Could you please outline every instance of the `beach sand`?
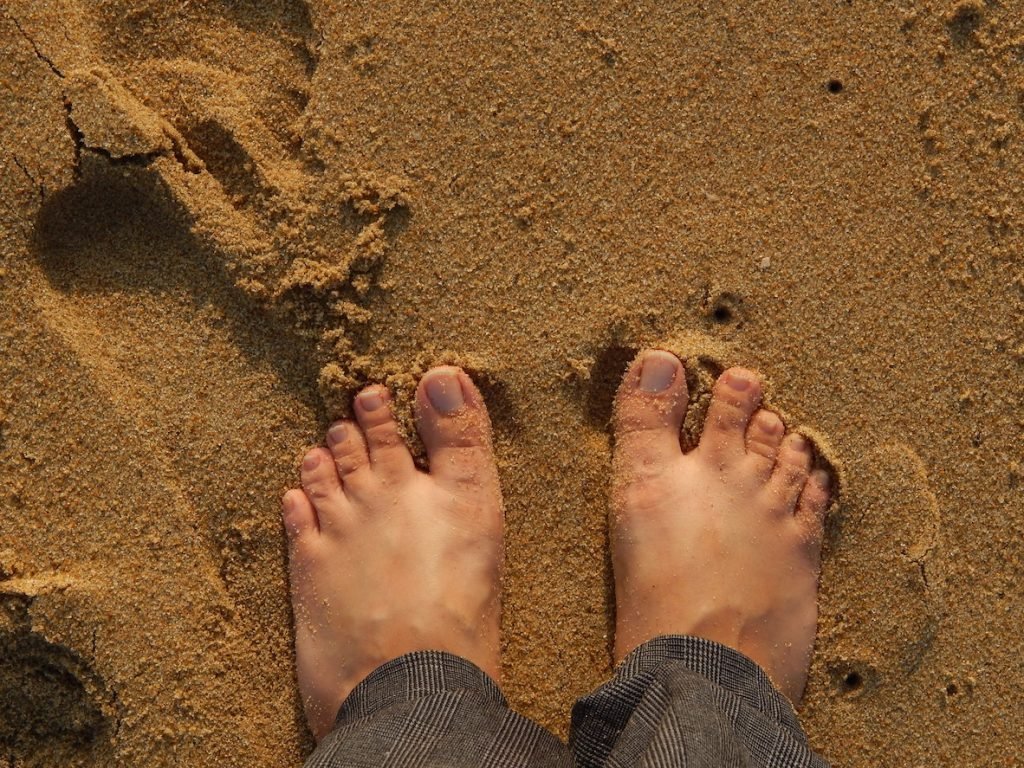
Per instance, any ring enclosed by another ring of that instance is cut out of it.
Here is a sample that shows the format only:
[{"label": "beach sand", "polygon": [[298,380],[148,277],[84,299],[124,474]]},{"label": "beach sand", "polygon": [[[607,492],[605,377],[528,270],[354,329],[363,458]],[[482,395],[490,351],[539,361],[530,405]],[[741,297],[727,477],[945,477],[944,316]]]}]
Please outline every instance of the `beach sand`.
[{"label": "beach sand", "polygon": [[692,440],[710,380],[732,362],[760,368],[768,383],[768,403],[814,437],[841,481],[825,551],[818,642],[801,718],[816,749],[839,766],[1014,765],[1020,760],[1024,487],[1024,197],[1024,13],[1016,3],[951,2],[493,3],[326,3],[298,0],[5,0],[0,9],[0,757],[12,766],[274,766],[298,764],[311,748],[294,679],[280,494],[296,482],[298,459],[366,381],[390,384],[405,422],[417,376],[433,363],[461,363],[480,384],[492,413],[507,509],[503,687],[514,707],[565,737],[572,701],[609,677],[612,618],[606,522],[610,400],[625,364],[640,347],[661,346],[685,357],[698,404],[686,425]]}]

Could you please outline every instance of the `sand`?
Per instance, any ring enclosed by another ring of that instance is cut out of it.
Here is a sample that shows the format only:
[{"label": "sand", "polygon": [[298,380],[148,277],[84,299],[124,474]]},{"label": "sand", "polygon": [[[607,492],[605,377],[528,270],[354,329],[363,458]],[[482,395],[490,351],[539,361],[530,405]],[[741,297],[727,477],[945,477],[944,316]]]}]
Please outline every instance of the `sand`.
[{"label": "sand", "polygon": [[1009,765],[1019,762],[1024,501],[1024,213],[1024,14],[1016,3],[951,2],[855,3],[326,3],[298,0],[4,0],[0,13],[0,756],[11,766],[275,766],[298,763],[311,747],[295,687],[279,494],[295,482],[297,460],[363,382],[388,382],[405,420],[416,376],[435,362],[459,362],[480,382],[492,410],[507,511],[503,686],[514,706],[564,737],[571,703],[609,675],[611,612],[606,523],[610,399],[624,365],[640,346],[661,345],[685,357],[698,393],[723,366],[739,361],[764,371],[771,405],[816,437],[842,482],[829,525],[817,646],[802,718],[814,747],[840,766]]}]

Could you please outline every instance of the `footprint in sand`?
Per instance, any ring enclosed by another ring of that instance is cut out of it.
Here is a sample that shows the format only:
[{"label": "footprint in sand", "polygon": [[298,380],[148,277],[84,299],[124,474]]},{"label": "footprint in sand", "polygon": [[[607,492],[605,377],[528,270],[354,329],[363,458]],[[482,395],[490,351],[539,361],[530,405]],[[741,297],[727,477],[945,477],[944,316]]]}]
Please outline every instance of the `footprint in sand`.
[{"label": "footprint in sand", "polygon": [[[34,297],[46,321],[96,373],[128,415],[157,410],[159,423],[175,422],[171,414],[193,412],[201,422],[224,421],[223,405],[236,412],[243,399],[226,390],[270,365],[291,391],[306,392],[306,382],[319,380],[327,412],[339,413],[366,374],[359,330],[370,314],[363,308],[388,245],[407,220],[404,181],[365,173],[329,173],[297,149],[296,139],[317,62],[319,36],[307,5],[299,0],[229,3],[211,0],[173,8],[114,1],[94,7],[97,51],[106,65],[67,71],[64,83],[68,118],[78,146],[76,184],[49,197],[36,223],[36,250],[50,287]],[[234,43],[221,49],[194,50],[193,38],[179,34],[183,26],[204,28]],[[207,463],[216,464],[231,452],[210,428]],[[104,319],[114,309],[125,317],[115,337],[104,330]],[[180,369],[196,374],[186,385],[172,380]],[[276,74],[273,83],[260,80],[271,63]],[[230,52],[241,46],[247,53],[240,59]],[[137,435],[150,431],[136,424]]]},{"label": "footprint in sand", "polygon": [[105,763],[112,759],[111,740],[117,729],[120,715],[116,697],[84,658],[67,644],[68,640],[57,641],[40,628],[40,611],[35,609],[36,601],[59,600],[62,592],[76,589],[74,579],[58,574],[16,578],[5,564],[9,553],[0,553],[0,749],[17,765],[79,765],[84,758]]},{"label": "footprint in sand", "polygon": [[[68,609],[56,625],[69,632],[97,629],[100,649],[108,648],[122,625],[156,627],[163,641],[155,651],[146,647],[146,635],[133,636],[126,653],[94,659],[80,645],[37,630],[36,618],[1,629],[4,657],[67,682],[62,688],[33,688],[4,667],[5,692],[25,689],[46,711],[60,712],[59,699],[75,714],[49,732],[24,701],[0,744],[25,744],[25,732],[43,733],[113,751],[118,759],[176,745],[184,762],[192,752],[244,741],[271,754],[289,751],[291,691],[288,665],[272,668],[254,685],[285,693],[231,727],[203,731],[220,710],[219,685],[244,688],[235,668],[221,669],[209,658],[258,658],[282,653],[280,638],[266,633],[266,584],[256,580],[280,565],[278,521],[265,505],[276,502],[298,440],[296,421],[325,414],[310,386],[325,365],[326,396],[359,383],[346,364],[359,352],[355,339],[380,262],[406,219],[405,182],[362,172],[326,172],[293,141],[316,59],[310,43],[317,36],[302,3],[284,0],[267,4],[211,2],[165,9],[117,2],[95,6],[104,36],[97,51],[104,64],[66,71],[62,83],[77,160],[73,185],[48,195],[36,220],[34,247],[40,277],[30,297],[55,349],[66,350],[105,404],[104,417],[137,455],[138,493],[147,497],[134,511],[148,531],[137,547],[114,553],[108,570],[139,584],[131,604],[112,604],[101,618],[59,591],[48,602]],[[180,33],[180,22],[217,28],[195,39],[224,39],[223,51],[195,51]],[[159,745],[145,721],[189,710],[187,733],[163,733]],[[131,716],[112,729],[101,686],[89,665],[100,671]],[[164,609],[163,600],[185,593],[201,626],[192,629]],[[256,450],[243,424],[275,425]],[[13,600],[40,607],[23,583],[7,584]],[[232,52],[242,47],[252,71],[240,72]],[[261,85],[260,71],[292,73]],[[42,765],[82,762],[52,759],[47,751]],[[238,471],[239,456],[249,456],[248,472]],[[320,241],[332,243],[332,251],[312,251]],[[146,557],[149,549],[168,552],[167,557]],[[309,238],[310,228],[331,236]]]},{"label": "footprint in sand", "polygon": [[[806,706],[812,720],[835,714],[837,701],[848,700],[850,704],[879,715],[901,705],[905,683],[918,672],[935,640],[944,610],[944,573],[939,509],[921,460],[911,448],[901,442],[881,446],[847,468],[847,489],[840,509],[830,522],[821,580],[819,633]],[[903,706],[918,706],[920,702],[902,701]]]},{"label": "footprint in sand", "polygon": [[[343,411],[352,393],[365,380],[366,352],[362,331],[371,314],[364,308],[391,243],[409,222],[408,182],[402,177],[357,169],[330,168],[302,147],[306,107],[318,63],[320,39],[314,11],[301,0],[229,3],[217,0],[162,7],[113,0],[94,7],[96,46],[103,65],[68,72],[64,84],[69,123],[76,137],[81,179],[88,185],[98,159],[158,177],[163,195],[186,214],[189,232],[252,305],[260,307],[314,343],[322,396],[332,414]],[[197,47],[196,40],[224,39],[224,47]],[[210,34],[182,35],[183,29],[201,29]]]}]

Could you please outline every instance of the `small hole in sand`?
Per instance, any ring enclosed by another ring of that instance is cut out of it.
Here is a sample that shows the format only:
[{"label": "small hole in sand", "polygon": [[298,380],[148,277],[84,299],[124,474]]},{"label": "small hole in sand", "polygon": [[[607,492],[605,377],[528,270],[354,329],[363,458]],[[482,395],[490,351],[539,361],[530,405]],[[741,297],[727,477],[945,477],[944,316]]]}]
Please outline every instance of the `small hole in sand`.
[{"label": "small hole in sand", "polygon": [[982,23],[985,4],[980,0],[965,0],[957,5],[951,16],[947,17],[947,24],[950,36],[954,44],[960,47],[964,47],[973,40],[975,35]]},{"label": "small hole in sand", "polygon": [[843,690],[849,692],[859,690],[863,685],[863,679],[860,673],[855,671],[851,671],[843,678],[842,683]]},{"label": "small hole in sand", "polygon": [[832,79],[827,82],[826,87],[829,92],[833,94],[837,94],[841,92],[844,88],[844,84],[839,80],[835,79]]},{"label": "small hole in sand", "polygon": [[742,299],[736,294],[729,292],[724,292],[717,295],[705,305],[706,320],[711,326],[731,327],[740,325],[743,319],[742,306]]},{"label": "small hole in sand", "polygon": [[945,689],[947,696],[951,697],[956,696],[959,692],[959,686],[955,683],[949,683]]}]

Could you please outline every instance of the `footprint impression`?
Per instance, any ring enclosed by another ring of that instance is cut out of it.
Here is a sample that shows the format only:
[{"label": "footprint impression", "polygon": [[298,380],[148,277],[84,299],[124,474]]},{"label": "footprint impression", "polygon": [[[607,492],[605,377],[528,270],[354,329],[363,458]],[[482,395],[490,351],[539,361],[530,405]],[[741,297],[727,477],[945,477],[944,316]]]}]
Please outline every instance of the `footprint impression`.
[{"label": "footprint impression", "polygon": [[120,715],[117,699],[87,662],[67,645],[47,636],[44,630],[34,624],[49,610],[46,605],[33,609],[33,603],[53,603],[52,597],[76,588],[73,580],[61,575],[19,577],[10,552],[0,552],[0,720],[0,750],[12,760],[31,759],[33,764],[58,765],[78,764],[83,757],[106,761],[112,758],[111,739],[118,727]]},{"label": "footprint impression", "polygon": [[[202,633],[192,632],[141,674],[122,673],[120,662],[93,660],[112,641],[103,631],[112,622],[92,617],[65,588],[37,597],[25,577],[0,573],[5,617],[0,634],[0,746],[48,765],[80,763],[60,757],[65,745],[80,758],[83,749],[103,764],[155,744],[145,719],[176,707],[193,707],[195,723],[219,711],[206,667],[196,673],[204,684],[187,690],[171,661],[205,657],[212,641],[233,653],[266,653],[264,635],[245,624],[245,595],[263,594],[246,580],[279,565],[279,536],[249,541],[247,532],[263,533],[253,509],[277,494],[276,481],[250,473],[247,488],[229,488],[239,473],[224,469],[243,434],[222,428],[226,417],[280,425],[284,419],[277,379],[312,402],[306,382],[320,380],[320,400],[312,409],[338,411],[361,382],[363,330],[380,266],[410,217],[408,180],[373,170],[329,168],[302,150],[301,123],[317,61],[318,34],[306,4],[297,0],[146,4],[112,1],[87,8],[98,35],[81,41],[96,54],[62,67],[65,107],[77,157],[73,184],[48,196],[36,223],[35,251],[43,280],[35,300],[45,326],[68,348],[113,406],[109,416],[155,465],[147,476],[162,496],[160,521],[172,530],[196,531],[176,554],[177,573],[150,573],[143,581],[154,594],[172,595],[187,583],[189,598],[210,618]],[[287,752],[292,731],[286,696],[274,729],[248,723],[215,731],[162,734],[186,755],[239,739]],[[37,611],[51,603],[70,639],[39,630]],[[141,597],[149,622],[175,623]],[[213,490],[193,481],[205,472],[226,480]],[[120,725],[113,696],[135,715]],[[246,501],[261,485],[275,488],[251,505]],[[25,685],[24,673],[47,679],[47,685]],[[202,35],[182,35],[184,28],[203,28]],[[120,320],[115,334],[108,325],[112,313]],[[288,466],[288,455],[266,465]]]},{"label": "footprint impression", "polygon": [[[887,443],[848,467],[847,491],[841,508],[828,523],[819,601],[819,633],[804,707],[811,733],[817,726],[830,732],[851,732],[852,743],[867,744],[871,739],[859,739],[855,731],[897,716],[898,711],[922,706],[909,683],[919,674],[937,637],[944,608],[944,572],[939,508],[920,458],[904,443]],[[850,707],[857,708],[856,718],[843,718]],[[877,754],[878,762],[886,762],[886,755]]]}]

